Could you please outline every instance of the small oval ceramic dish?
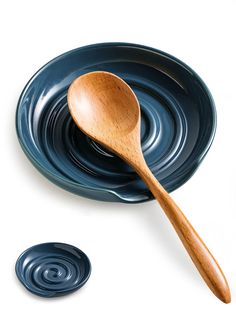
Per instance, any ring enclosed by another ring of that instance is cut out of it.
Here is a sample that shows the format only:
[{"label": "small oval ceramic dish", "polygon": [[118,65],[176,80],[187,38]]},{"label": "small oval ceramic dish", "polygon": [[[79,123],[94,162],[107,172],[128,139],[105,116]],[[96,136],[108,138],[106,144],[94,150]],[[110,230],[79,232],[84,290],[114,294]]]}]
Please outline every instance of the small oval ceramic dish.
[{"label": "small oval ceramic dish", "polygon": [[213,100],[208,89],[201,79],[194,71],[181,61],[170,55],[156,49],[135,44],[121,43],[103,43],[79,48],[68,52],[52,60],[38,71],[27,84],[19,99],[16,115],[16,125],[19,141],[25,153],[38,170],[49,179],[64,189],[83,196],[104,201],[118,201],[131,203],[147,201],[154,198],[146,186],[130,167],[117,157],[89,139],[77,128],[68,111],[67,100],[67,90],[74,79],[83,74],[93,71],[106,71],[111,72],[119,76],[129,84],[138,98],[142,110],[141,133],[142,149],[148,165],[161,184],[170,192],[179,187],[189,179],[195,171],[208,151],[214,136],[216,125],[216,114]]},{"label": "small oval ceramic dish", "polygon": [[20,255],[16,263],[15,269],[17,276],[20,281],[30,292],[43,297],[56,297],[68,294],[82,287],[87,281],[91,272],[91,265],[89,260],[85,253],[72,245],[61,243],[43,243],[29,248]]}]

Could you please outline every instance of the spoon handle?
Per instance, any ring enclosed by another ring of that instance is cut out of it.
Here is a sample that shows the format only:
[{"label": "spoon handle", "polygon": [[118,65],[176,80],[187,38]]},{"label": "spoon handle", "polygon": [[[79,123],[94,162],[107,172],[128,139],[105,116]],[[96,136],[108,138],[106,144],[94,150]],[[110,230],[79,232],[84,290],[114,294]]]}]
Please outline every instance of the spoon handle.
[{"label": "spoon handle", "polygon": [[192,226],[180,209],[154,176],[144,161],[141,165],[133,165],[138,174],[140,175],[162,208],[172,224],[184,246],[205,282],[212,291],[219,299],[225,303],[229,303],[231,301],[230,290],[226,279],[220,267],[202,240]]}]

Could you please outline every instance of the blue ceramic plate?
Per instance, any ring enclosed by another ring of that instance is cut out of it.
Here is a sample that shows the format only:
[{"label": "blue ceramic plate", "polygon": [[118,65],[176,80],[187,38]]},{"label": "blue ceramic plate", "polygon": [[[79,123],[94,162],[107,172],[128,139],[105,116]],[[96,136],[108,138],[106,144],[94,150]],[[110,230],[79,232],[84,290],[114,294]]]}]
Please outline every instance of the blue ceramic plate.
[{"label": "blue ceramic plate", "polygon": [[15,268],[17,276],[20,281],[30,292],[43,297],[55,297],[65,295],[74,291],[80,288],[85,284],[89,277],[91,272],[91,265],[89,259],[82,251],[75,247],[68,244],[60,243],[44,243],[42,244],[36,245],[28,249],[21,254],[17,260]]},{"label": "blue ceramic plate", "polygon": [[136,94],[141,105],[142,117],[141,135],[143,153],[148,164],[154,174],[169,192],[173,191],[187,181],[196,170],[209,148],[214,136],[216,125],[216,114],[213,100],[208,89],[199,76],[184,63],[172,56],[161,51],[152,48],[134,44],[120,43],[103,43],[79,48],[68,52],[52,60],[38,71],[31,79],[26,86],[20,97],[16,114],[16,127],[19,140],[24,151],[34,165],[49,179],[63,188],[74,193],[98,200],[130,202],[143,202],[153,198],[146,186],[132,169],[121,160],[92,141],[77,128],[71,118],[67,106],[67,90],[72,81],[77,77],[88,72],[102,70],[111,72],[119,76],[129,84]]}]

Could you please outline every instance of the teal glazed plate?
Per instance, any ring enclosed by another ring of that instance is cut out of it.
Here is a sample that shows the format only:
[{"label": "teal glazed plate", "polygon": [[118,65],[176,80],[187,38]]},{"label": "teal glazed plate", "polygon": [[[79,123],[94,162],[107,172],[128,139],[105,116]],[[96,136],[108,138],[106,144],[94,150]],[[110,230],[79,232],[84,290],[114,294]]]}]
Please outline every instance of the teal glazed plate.
[{"label": "teal glazed plate", "polygon": [[62,296],[73,292],[81,288],[86,283],[90,276],[91,272],[91,264],[86,254],[76,247],[63,243],[51,242],[53,243],[42,243],[29,248],[20,255],[16,262],[15,269],[16,274],[19,280],[27,290],[39,296],[49,298]]},{"label": "teal glazed plate", "polygon": [[27,156],[37,169],[50,180],[68,191],[93,199],[107,201],[118,201],[130,203],[143,202],[153,199],[152,194],[134,171],[120,159],[91,140],[77,128],[68,111],[67,102],[67,90],[74,79],[83,74],[93,71],[106,71],[114,73],[126,81],[134,91],[140,103],[142,116],[141,127],[142,150],[147,163],[156,177],[166,189],[170,192],[178,188],[190,178],[200,164],[207,152],[213,140],[216,127],[216,112],[212,97],[207,87],[201,79],[189,66],[172,56],[159,50],[135,44],[123,43],[103,43],[83,47],[67,52],[51,61],[41,68],[28,82],[21,95],[18,103],[16,115],[16,127],[19,140],[22,147]]}]

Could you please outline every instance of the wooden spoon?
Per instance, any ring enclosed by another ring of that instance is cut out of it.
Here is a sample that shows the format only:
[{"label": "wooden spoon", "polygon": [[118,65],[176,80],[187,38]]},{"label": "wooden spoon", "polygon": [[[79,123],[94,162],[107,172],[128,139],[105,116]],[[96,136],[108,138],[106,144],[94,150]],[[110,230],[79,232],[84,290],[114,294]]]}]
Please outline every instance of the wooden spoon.
[{"label": "wooden spoon", "polygon": [[225,303],[229,303],[231,299],[229,287],[226,279],[220,267],[192,226],[179,208],[154,176],[148,167],[144,159],[141,148],[140,139],[140,107],[137,99],[131,88],[120,78],[113,74],[106,72],[92,72],[81,76],[73,81],[68,92],[68,102],[69,110],[75,122],[80,129],[91,138],[104,146],[119,156],[130,165],[131,165],[144,181],[163,209],[173,226],[195,265],[208,286],[217,297]]}]

